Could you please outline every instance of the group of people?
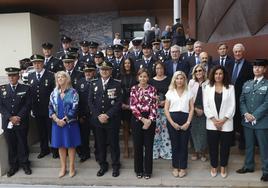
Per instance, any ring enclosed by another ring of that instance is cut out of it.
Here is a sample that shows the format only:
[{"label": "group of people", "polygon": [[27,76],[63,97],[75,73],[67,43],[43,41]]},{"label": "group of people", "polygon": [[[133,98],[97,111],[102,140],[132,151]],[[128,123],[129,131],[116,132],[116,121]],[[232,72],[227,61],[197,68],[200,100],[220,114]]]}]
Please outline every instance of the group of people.
[{"label": "group of people", "polygon": [[129,40],[121,39],[120,43],[106,47],[105,54],[98,50],[98,43],[85,41],[80,42],[81,51],[71,46],[71,38],[63,36],[61,41],[63,50],[58,53],[58,58],[52,56],[53,44],[47,43],[42,44],[44,56],[35,54],[28,59],[22,59],[21,66],[27,62],[33,65],[35,71],[28,75],[27,85],[19,83],[20,68],[10,67],[6,68],[9,83],[1,86],[0,101],[0,112],[2,116],[4,134],[8,144],[10,169],[7,174],[8,177],[14,175],[21,166],[27,175],[32,173],[28,159],[27,133],[29,125],[29,114],[33,117],[39,130],[40,140],[39,160],[52,152],[54,158],[60,157],[60,168],[59,177],[65,176],[67,171],[66,162],[69,157],[69,177],[75,176],[75,157],[77,152],[81,162],[87,161],[91,154],[89,143],[90,131],[94,136],[94,149],[95,158],[100,167],[96,176],[102,176],[108,171],[109,167],[107,160],[107,149],[109,145],[112,161],[112,176],[117,178],[120,174],[120,162],[119,129],[123,125],[124,145],[124,157],[129,157],[128,141],[130,132],[133,138],[134,156],[134,170],[138,178],[150,179],[153,173],[153,159],[172,159],[173,176],[182,178],[187,175],[188,151],[188,141],[192,140],[194,150],[191,159],[196,160],[206,161],[208,151],[211,167],[210,173],[213,178],[218,175],[218,166],[221,177],[226,178],[228,174],[227,166],[231,147],[235,144],[236,132],[239,132],[239,149],[246,150],[244,166],[236,173],[254,172],[254,152],[256,137],[260,151],[263,175],[260,180],[268,182],[268,154],[266,149],[268,144],[268,126],[267,122],[268,100],[268,82],[264,77],[268,63],[267,59],[256,59],[252,64],[244,59],[245,47],[240,43],[233,45],[233,57],[227,56],[228,46],[221,42],[217,48],[220,57],[215,61],[204,51],[202,42],[189,38],[186,41],[187,52],[180,54],[180,46],[176,45],[171,46],[171,37],[163,36],[160,41],[157,39],[151,43],[137,39],[132,40],[133,50],[128,48]]}]

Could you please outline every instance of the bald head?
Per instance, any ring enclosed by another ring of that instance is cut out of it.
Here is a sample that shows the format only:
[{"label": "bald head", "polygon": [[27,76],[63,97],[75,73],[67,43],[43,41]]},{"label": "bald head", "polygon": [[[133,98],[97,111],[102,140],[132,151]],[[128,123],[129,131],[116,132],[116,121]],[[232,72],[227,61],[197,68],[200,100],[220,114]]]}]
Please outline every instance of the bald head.
[{"label": "bald head", "polygon": [[202,64],[207,64],[208,60],[208,53],[206,52],[201,52],[199,55],[199,59]]}]

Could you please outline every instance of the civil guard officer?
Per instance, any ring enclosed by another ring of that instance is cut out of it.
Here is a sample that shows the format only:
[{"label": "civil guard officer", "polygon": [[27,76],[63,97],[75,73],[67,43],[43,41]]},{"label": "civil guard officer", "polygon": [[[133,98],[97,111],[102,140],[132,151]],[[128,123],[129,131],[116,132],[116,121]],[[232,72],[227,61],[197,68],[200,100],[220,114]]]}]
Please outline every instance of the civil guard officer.
[{"label": "civil guard officer", "polygon": [[42,44],[42,50],[45,58],[44,63],[44,68],[54,73],[56,73],[56,72],[64,70],[63,63],[62,61],[52,56],[52,52],[53,44],[47,42]]},{"label": "civil guard officer", "polygon": [[[36,54],[30,57],[31,61],[33,64],[35,72],[29,74],[28,79],[28,84],[30,85],[31,97],[31,104],[32,114],[35,120],[36,124],[38,128],[40,141],[40,154],[36,157],[39,159],[43,158],[50,153],[49,144],[51,140],[51,126],[52,122],[48,115],[48,110],[49,98],[51,93],[55,87],[54,74],[48,70],[44,68],[44,57],[40,55]],[[58,150],[52,148],[53,158],[58,158]]]},{"label": "civil guard officer", "polygon": [[76,63],[74,63],[76,59],[77,58],[71,55],[64,55],[62,58],[63,63],[65,68],[65,71],[69,74],[71,78],[72,86],[73,88],[77,89],[78,85],[78,81],[83,77],[83,73],[80,71],[74,69],[74,64]]},{"label": "civil guard officer", "polygon": [[267,59],[256,59],[253,63],[254,80],[250,80],[246,82],[243,86],[242,92],[240,96],[240,106],[241,114],[244,118],[242,120],[242,124],[244,128],[246,149],[244,166],[236,172],[242,174],[247,173],[254,172],[255,162],[254,164],[255,144],[255,137],[259,145],[261,159],[262,165],[262,170],[263,174],[260,181],[268,181],[268,154],[267,150],[268,146],[268,92],[268,80],[263,77],[267,69],[268,61]]},{"label": "civil guard officer", "polygon": [[17,172],[20,166],[22,167],[26,175],[30,175],[32,173],[29,162],[28,158],[29,156],[27,140],[28,123],[28,117],[30,110],[31,99],[30,98],[30,87],[26,85],[18,83],[19,77],[19,68],[10,67],[5,69],[8,75],[9,84],[4,85],[0,86],[1,91],[0,94],[0,112],[2,115],[2,127],[4,131],[4,135],[6,139],[8,147],[8,156],[10,168],[7,173],[7,177],[13,176]]},{"label": "civil guard officer", "polygon": [[115,56],[114,60],[111,61],[113,65],[113,72],[112,74],[113,78],[118,79],[120,78],[120,70],[121,64],[122,64],[124,60],[123,53],[123,46],[119,44],[117,44],[113,46],[114,52],[114,56]]},{"label": "civil guard officer", "polygon": [[79,61],[82,62],[87,63],[85,64],[93,63],[93,61],[91,60],[94,60],[90,57],[89,46],[89,42],[85,40],[82,41],[78,44],[80,44],[81,52],[79,55]]},{"label": "civil guard officer", "polygon": [[68,48],[72,47],[71,46],[72,39],[69,37],[65,35],[64,34],[61,38],[62,50],[58,52],[57,53],[58,60],[59,58],[61,61],[62,56],[66,55],[68,52]]},{"label": "civil guard officer", "polygon": [[[95,139],[95,127],[91,126],[90,121],[89,123],[90,116],[88,104],[88,96],[91,83],[91,81],[95,78],[96,72],[96,65],[91,63],[92,64],[87,64],[84,69],[84,78],[83,78],[79,80],[77,90],[79,95],[78,114],[80,126],[81,143],[80,152],[81,150],[80,158],[80,162],[83,162],[90,158],[90,153],[89,140],[90,132],[92,129]],[[95,148],[95,158],[97,159],[96,153],[97,153],[96,147]],[[96,141],[95,144],[96,145]]]},{"label": "civil guard officer", "polygon": [[112,165],[113,169],[112,176],[115,177],[119,176],[120,162],[119,134],[120,122],[120,118],[119,114],[121,109],[122,96],[121,95],[121,84],[116,80],[112,78],[112,63],[104,61],[100,66],[100,73],[101,77],[93,81],[91,87],[89,94],[89,102],[88,102],[91,115],[91,120],[92,124],[96,126],[97,147],[99,154],[99,161],[100,169],[97,173],[97,176],[103,176],[108,170],[108,164],[106,159],[107,151],[107,143],[109,143],[111,150]]}]

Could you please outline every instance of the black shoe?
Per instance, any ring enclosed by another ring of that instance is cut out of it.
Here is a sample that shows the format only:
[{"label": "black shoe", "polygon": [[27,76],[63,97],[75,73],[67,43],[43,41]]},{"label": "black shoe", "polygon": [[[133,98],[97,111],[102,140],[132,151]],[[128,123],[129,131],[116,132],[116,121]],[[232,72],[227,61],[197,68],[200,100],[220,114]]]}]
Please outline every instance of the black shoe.
[{"label": "black shoe", "polygon": [[50,153],[49,151],[43,152],[43,151],[36,157],[39,159],[43,158],[44,157]]},{"label": "black shoe", "polygon": [[89,156],[91,155],[82,155],[80,158],[80,162],[84,162],[91,157]]},{"label": "black shoe", "polygon": [[268,174],[263,174],[261,178],[261,181],[263,181],[267,182],[268,180]]},{"label": "black shoe", "polygon": [[112,173],[113,178],[114,177],[118,177],[120,174],[119,169],[114,169]]},{"label": "black shoe", "polygon": [[151,178],[151,174],[144,174],[144,178],[148,180],[149,179]]},{"label": "black shoe", "polygon": [[143,173],[137,173],[136,176],[139,180],[140,179],[143,177]]},{"label": "black shoe", "polygon": [[10,177],[14,175],[18,170],[18,168],[16,167],[11,167],[7,173],[7,177]]},{"label": "black shoe", "polygon": [[52,155],[53,158],[55,159],[59,158],[59,153],[58,152],[54,152]]},{"label": "black shoe", "polygon": [[32,173],[32,171],[30,167],[28,166],[24,166],[23,169],[26,175],[31,175]]},{"label": "black shoe", "polygon": [[108,170],[107,168],[101,168],[97,173],[98,178],[99,177],[104,175]]},{"label": "black shoe", "polygon": [[243,167],[243,168],[237,170],[236,172],[240,174],[251,173],[255,171],[252,169],[248,169]]}]

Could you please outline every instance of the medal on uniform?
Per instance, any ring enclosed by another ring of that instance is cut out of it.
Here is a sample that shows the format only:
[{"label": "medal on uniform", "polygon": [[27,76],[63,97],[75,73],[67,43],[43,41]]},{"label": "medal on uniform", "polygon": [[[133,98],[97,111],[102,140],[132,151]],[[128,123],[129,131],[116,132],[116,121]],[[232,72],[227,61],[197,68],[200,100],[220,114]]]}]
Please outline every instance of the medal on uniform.
[{"label": "medal on uniform", "polygon": [[31,84],[33,84],[33,81],[35,80],[31,80]]},{"label": "medal on uniform", "polygon": [[45,86],[48,86],[48,80],[46,78],[45,82]]},{"label": "medal on uniform", "polygon": [[89,62],[89,58],[87,58],[86,61]]},{"label": "medal on uniform", "polygon": [[74,79],[74,83],[76,86],[77,83],[77,79]]},{"label": "medal on uniform", "polygon": [[84,87],[84,84],[81,84],[81,89],[85,88]]},{"label": "medal on uniform", "polygon": [[7,93],[5,90],[3,93],[4,97]]},{"label": "medal on uniform", "polygon": [[111,105],[114,105],[115,101],[113,99],[111,102]]},{"label": "medal on uniform", "polygon": [[94,89],[95,93],[98,89],[97,85]]},{"label": "medal on uniform", "polygon": [[54,67],[53,62],[51,65],[51,69],[55,68]]}]

